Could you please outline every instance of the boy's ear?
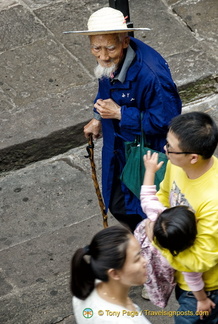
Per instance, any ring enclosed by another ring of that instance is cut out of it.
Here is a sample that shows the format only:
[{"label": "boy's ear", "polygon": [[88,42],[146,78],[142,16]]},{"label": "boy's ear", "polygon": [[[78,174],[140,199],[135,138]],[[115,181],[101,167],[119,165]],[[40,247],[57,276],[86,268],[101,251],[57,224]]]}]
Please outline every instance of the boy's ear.
[{"label": "boy's ear", "polygon": [[108,275],[111,279],[115,280],[119,280],[120,278],[120,276],[118,270],[114,269],[109,269],[108,271]]},{"label": "boy's ear", "polygon": [[199,159],[199,155],[197,154],[191,154],[191,158],[190,163],[193,164],[197,163]]}]

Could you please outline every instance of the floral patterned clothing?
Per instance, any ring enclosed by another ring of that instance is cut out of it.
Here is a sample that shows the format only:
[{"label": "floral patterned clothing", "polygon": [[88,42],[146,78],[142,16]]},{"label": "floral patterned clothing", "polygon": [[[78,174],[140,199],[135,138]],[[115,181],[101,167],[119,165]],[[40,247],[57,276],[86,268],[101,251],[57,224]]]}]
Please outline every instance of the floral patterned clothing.
[{"label": "floral patterned clothing", "polygon": [[[141,246],[142,252],[144,256],[147,261],[147,268],[148,278],[145,284],[146,290],[152,303],[159,307],[164,308],[167,304],[169,298],[175,286],[174,275],[175,271],[170,265],[167,260],[163,257],[160,251],[153,246],[151,241],[148,238],[146,234],[145,227],[147,219],[145,219],[139,224],[134,233],[135,237],[139,242]],[[147,214],[148,219],[155,221],[160,213],[166,209],[158,199],[156,195],[156,186],[154,185],[150,186],[142,185],[141,188],[140,198],[143,211]],[[189,287],[193,291],[198,291],[204,288],[204,284],[202,277],[202,273],[198,272],[183,272],[184,278]]]}]

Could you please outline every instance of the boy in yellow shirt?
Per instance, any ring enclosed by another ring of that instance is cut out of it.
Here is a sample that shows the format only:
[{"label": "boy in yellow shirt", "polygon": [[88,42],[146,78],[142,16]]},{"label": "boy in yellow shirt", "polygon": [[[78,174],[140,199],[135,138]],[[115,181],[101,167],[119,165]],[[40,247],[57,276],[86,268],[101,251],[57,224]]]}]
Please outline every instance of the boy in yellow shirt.
[{"label": "boy in yellow shirt", "polygon": [[[160,201],[166,207],[171,207],[179,205],[185,205],[190,207],[195,212],[197,224],[197,236],[193,246],[173,257],[167,249],[162,249],[154,242],[155,246],[160,249],[163,255],[176,270],[175,279],[177,283],[176,290],[176,297],[180,305],[175,321],[176,324],[195,323],[199,323],[218,324],[218,162],[217,158],[213,155],[218,143],[218,129],[216,124],[212,118],[207,114],[200,112],[192,112],[180,115],[172,119],[167,136],[167,142],[165,149],[169,159],[165,176],[163,181],[157,194]],[[217,305],[213,310],[212,307],[210,315],[202,321],[198,315],[195,315],[197,301],[189,290],[182,273],[183,271],[188,272],[202,272],[205,285],[205,292],[202,293],[202,300],[208,297]]]}]

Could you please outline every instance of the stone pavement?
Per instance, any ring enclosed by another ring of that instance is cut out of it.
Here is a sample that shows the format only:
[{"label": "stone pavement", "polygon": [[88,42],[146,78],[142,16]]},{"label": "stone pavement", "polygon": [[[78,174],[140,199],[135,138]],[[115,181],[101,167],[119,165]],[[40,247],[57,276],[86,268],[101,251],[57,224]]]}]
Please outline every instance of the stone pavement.
[{"label": "stone pavement", "polygon": [[[88,39],[84,36],[63,35],[63,31],[85,29],[87,19],[93,11],[108,5],[108,1],[38,0],[0,0],[0,136],[0,290],[0,324],[47,324],[56,323],[69,324],[75,323],[71,305],[71,296],[69,290],[69,273],[71,256],[77,247],[87,244],[91,238],[102,226],[100,211],[92,181],[89,160],[84,157],[86,153],[85,142],[82,131],[83,125],[92,117],[92,102],[95,96],[97,84],[92,73],[95,62],[89,53]],[[151,32],[134,33],[137,37],[158,50],[168,61],[174,79],[179,89],[184,105],[183,111],[200,110],[209,112],[218,122],[217,103],[218,38],[217,34],[218,4],[217,0],[165,0],[147,1],[133,0],[130,4],[130,15],[135,27],[151,27]],[[161,310],[140,297],[140,287],[132,289],[131,295],[143,310]],[[147,316],[152,323],[174,323],[168,312],[167,315]],[[96,143],[95,154],[97,172],[100,180],[100,157],[101,139]],[[173,295],[165,311],[174,311],[178,305]],[[117,222],[109,215],[109,226]]]}]

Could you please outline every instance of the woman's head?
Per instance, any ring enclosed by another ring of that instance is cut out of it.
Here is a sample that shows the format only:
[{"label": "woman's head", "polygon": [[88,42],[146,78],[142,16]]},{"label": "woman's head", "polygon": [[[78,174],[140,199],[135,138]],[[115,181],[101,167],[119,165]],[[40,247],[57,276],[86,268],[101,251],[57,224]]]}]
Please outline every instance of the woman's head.
[{"label": "woman's head", "polygon": [[154,225],[154,236],[157,242],[160,246],[169,250],[174,257],[179,253],[193,245],[194,241],[196,237],[197,233],[196,221],[194,213],[186,206],[177,206],[175,207],[169,208],[163,211],[159,216]]},{"label": "woman's head", "polygon": [[[98,279],[102,281],[107,282],[111,276],[118,275],[127,280],[131,281],[130,285],[134,284],[134,280],[130,278],[130,274],[126,268],[129,263],[137,263],[137,257],[139,257],[140,249],[139,245],[129,230],[124,227],[118,226],[112,226],[98,232],[93,238],[89,246],[78,250],[75,253],[72,260],[71,285],[71,292],[77,297],[81,299],[85,299],[93,289],[95,279]],[[138,272],[142,271],[142,267],[139,259],[138,261],[139,268]],[[89,260],[87,260],[86,254],[89,256]],[[112,275],[112,270],[115,270]],[[144,282],[140,282],[139,285],[143,283]],[[135,269],[136,273],[137,269]]]}]

